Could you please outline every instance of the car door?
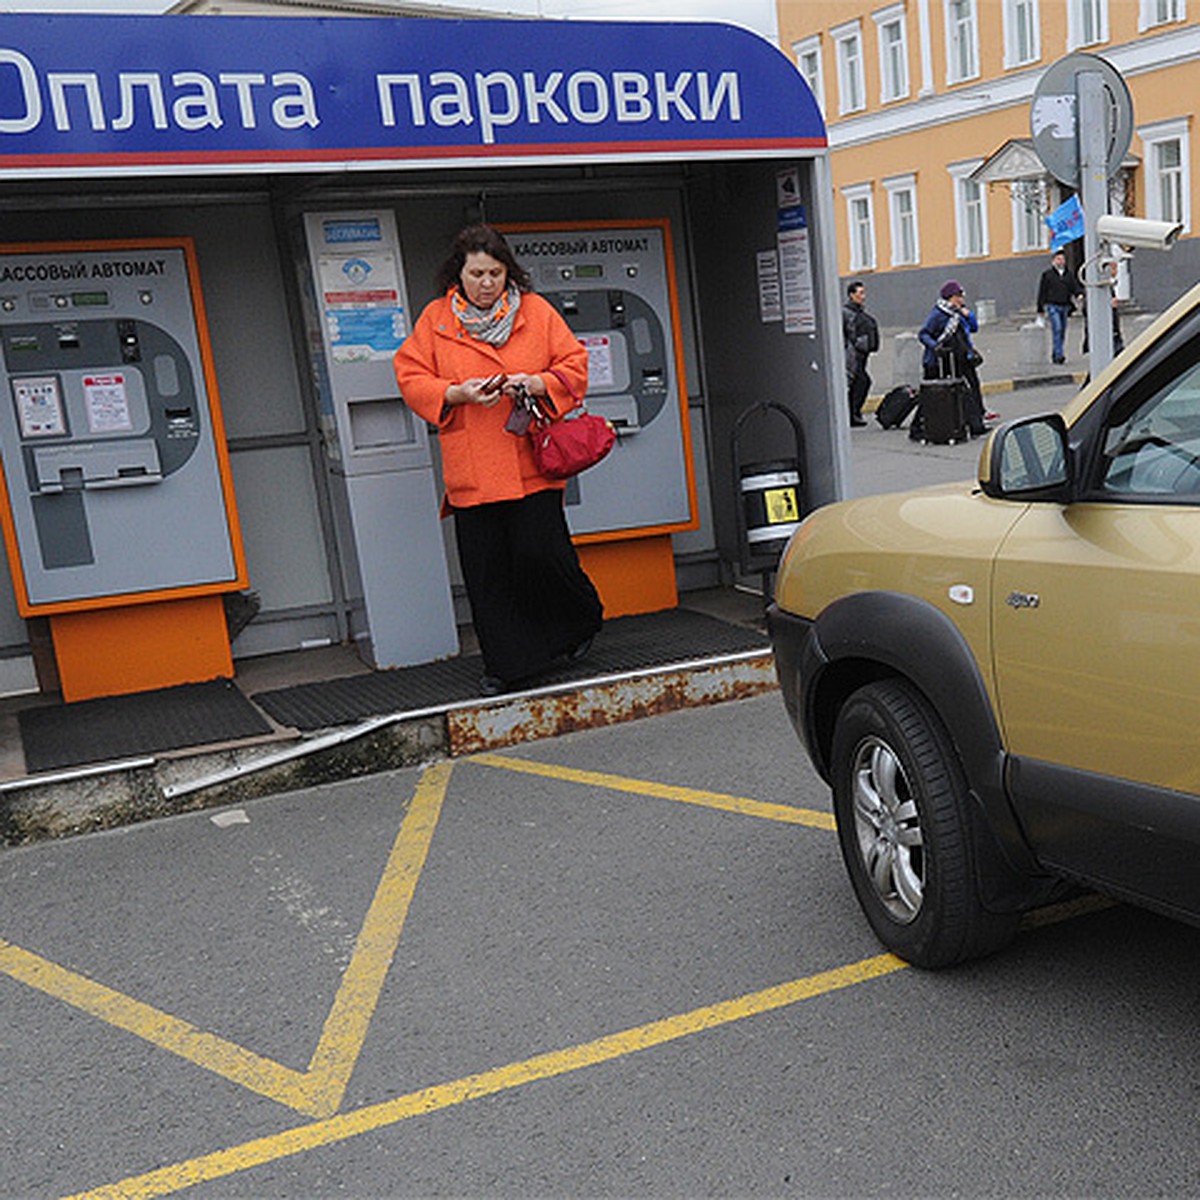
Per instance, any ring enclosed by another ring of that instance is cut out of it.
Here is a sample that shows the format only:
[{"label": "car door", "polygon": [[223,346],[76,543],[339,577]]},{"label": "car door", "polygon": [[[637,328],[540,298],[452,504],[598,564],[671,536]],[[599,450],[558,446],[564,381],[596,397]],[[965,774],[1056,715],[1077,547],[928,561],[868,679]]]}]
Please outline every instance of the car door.
[{"label": "car door", "polygon": [[996,690],[1006,743],[1013,756],[1009,777],[1015,802],[1039,855],[1054,865],[1181,909],[1200,911],[1200,740],[1196,733],[1200,686],[1200,337],[1175,335],[1171,345],[1148,355],[1096,401],[1075,428],[1079,501],[1070,504],[1034,503],[1016,524],[995,561],[992,620]]}]

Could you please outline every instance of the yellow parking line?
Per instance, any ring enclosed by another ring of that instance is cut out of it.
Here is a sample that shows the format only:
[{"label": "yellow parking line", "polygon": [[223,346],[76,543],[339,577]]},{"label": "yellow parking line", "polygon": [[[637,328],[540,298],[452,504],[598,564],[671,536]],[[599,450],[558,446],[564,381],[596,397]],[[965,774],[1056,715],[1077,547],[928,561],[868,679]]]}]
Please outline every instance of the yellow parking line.
[{"label": "yellow parking line", "polygon": [[310,1116],[323,1117],[336,1111],[361,1050],[407,916],[407,912],[442,810],[452,766],[450,761],[433,765],[423,773],[401,827],[306,1073],[293,1070],[0,939],[0,972],[244,1087]]},{"label": "yellow parking line", "polygon": [[758,801],[726,794],[674,786],[610,774],[553,765],[491,753],[481,753],[470,757],[467,761],[498,768],[646,796],[650,796],[764,819],[833,831],[836,827],[833,815],[826,812]]},{"label": "yellow parking line", "polygon": [[336,1111],[361,1050],[407,917],[408,910],[438,823],[454,764],[448,761],[429,766],[421,775],[408,813],[401,827],[356,942],[355,948],[309,1066],[311,1112],[315,1115],[329,1115]]},{"label": "yellow parking line", "polygon": [[288,1106],[308,1112],[304,1088],[304,1076],[219,1037],[60,966],[8,942],[0,941],[0,971],[12,978],[158,1046],[260,1094],[267,1095]]},{"label": "yellow parking line", "polygon": [[79,1194],[70,1200],[130,1200],[161,1196],[394,1125],[405,1120],[608,1061],[877,978],[903,969],[908,965],[891,954],[882,954],[859,962],[639,1026],[566,1049],[554,1051],[303,1126],[149,1172]]}]

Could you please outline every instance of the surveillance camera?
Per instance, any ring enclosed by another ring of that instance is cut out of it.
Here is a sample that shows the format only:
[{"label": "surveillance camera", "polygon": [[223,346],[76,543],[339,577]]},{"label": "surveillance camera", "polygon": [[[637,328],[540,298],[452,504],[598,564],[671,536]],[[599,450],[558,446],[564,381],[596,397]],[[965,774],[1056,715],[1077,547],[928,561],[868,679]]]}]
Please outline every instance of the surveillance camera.
[{"label": "surveillance camera", "polygon": [[1178,223],[1104,214],[1097,219],[1096,232],[1099,238],[1109,242],[1134,247],[1160,249],[1170,249],[1182,231],[1182,225]]}]

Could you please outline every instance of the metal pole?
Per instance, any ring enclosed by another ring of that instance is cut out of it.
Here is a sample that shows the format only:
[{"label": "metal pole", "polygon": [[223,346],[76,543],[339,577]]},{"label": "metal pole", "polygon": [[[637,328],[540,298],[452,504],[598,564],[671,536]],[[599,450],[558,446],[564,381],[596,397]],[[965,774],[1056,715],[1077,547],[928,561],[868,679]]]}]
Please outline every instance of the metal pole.
[{"label": "metal pole", "polygon": [[1099,217],[1107,213],[1108,197],[1107,156],[1111,121],[1107,94],[1102,76],[1096,71],[1082,71],[1076,77],[1077,99],[1077,129],[1080,172],[1081,201],[1085,216],[1084,254],[1090,373],[1093,379],[1113,358],[1111,305],[1112,292],[1107,271],[1101,270],[1099,263],[1100,242],[1095,228]]}]

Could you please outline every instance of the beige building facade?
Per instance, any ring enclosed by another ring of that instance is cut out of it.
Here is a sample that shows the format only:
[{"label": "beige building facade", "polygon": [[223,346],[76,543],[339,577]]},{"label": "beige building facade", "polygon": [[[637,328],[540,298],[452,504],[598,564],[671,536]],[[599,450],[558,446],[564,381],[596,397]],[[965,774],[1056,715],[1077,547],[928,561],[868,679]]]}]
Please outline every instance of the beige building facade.
[{"label": "beige building facade", "polygon": [[[944,279],[960,279],[986,319],[1031,311],[1038,277],[1048,257],[1049,233],[1043,217],[1073,191],[1048,174],[1033,151],[1029,108],[1037,83],[1050,65],[1072,52],[1095,53],[1117,69],[1128,85],[1134,112],[1132,144],[1110,186],[1110,212],[1182,222],[1185,234],[1172,252],[1138,251],[1130,269],[1133,302],[1146,310],[1158,310],[1183,292],[1200,275],[1200,246],[1192,218],[1200,199],[1190,149],[1200,80],[1200,33],[1195,0],[901,0],[869,6],[858,0],[778,0],[780,39],[817,98],[828,126],[837,228],[839,275],[868,281],[869,306],[887,326],[919,322]],[[1073,261],[1081,257],[1081,241],[1068,250]]]}]

